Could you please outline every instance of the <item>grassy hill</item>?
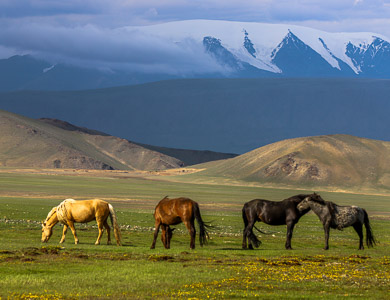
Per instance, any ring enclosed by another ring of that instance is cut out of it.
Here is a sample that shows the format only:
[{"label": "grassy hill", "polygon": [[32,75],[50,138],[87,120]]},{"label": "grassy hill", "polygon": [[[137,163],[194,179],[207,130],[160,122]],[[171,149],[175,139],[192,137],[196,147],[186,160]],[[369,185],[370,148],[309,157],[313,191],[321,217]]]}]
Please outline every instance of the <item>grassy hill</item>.
[{"label": "grassy hill", "polygon": [[42,120],[36,120],[0,110],[0,166],[15,167],[65,168],[98,169],[153,170],[171,168],[183,166],[183,162],[175,158],[147,149],[123,139],[111,136],[98,134],[98,132],[89,130],[77,130],[66,122],[58,122],[54,127],[52,121]]},{"label": "grassy hill", "polygon": [[265,183],[300,186],[305,187],[319,187],[356,188],[357,190],[378,188],[383,189],[390,189],[390,142],[379,141],[347,135],[327,135],[284,140],[257,149],[232,159],[202,164],[196,167],[204,169],[197,175],[225,177],[248,181],[254,181]]}]

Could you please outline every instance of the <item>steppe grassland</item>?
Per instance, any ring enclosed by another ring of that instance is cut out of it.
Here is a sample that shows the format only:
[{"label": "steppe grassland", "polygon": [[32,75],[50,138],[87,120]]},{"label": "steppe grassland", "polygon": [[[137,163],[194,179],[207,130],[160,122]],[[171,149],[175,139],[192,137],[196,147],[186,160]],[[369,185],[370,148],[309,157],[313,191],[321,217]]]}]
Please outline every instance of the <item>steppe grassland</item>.
[{"label": "steppe grassland", "polygon": [[[49,299],[70,298],[214,298],[254,297],[273,298],[386,298],[390,291],[390,256],[388,250],[390,239],[389,227],[390,199],[386,196],[359,195],[340,193],[320,192],[323,197],[339,204],[358,205],[368,210],[374,232],[380,243],[375,248],[358,251],[357,235],[352,228],[331,232],[329,251],[323,251],[323,229],[316,216],[311,213],[303,217],[296,227],[292,241],[293,251],[284,250],[286,226],[273,227],[262,224],[256,225],[270,235],[259,234],[263,243],[258,250],[250,251],[241,250],[242,230],[241,208],[244,202],[256,198],[279,200],[295,194],[313,191],[270,189],[260,187],[217,184],[196,184],[167,181],[165,177],[146,179],[139,177],[121,176],[117,177],[108,172],[103,176],[88,172],[63,175],[59,172],[51,175],[33,174],[26,172],[11,173],[4,169],[0,174],[0,273],[2,277],[0,288],[0,297]],[[110,201],[115,207],[122,230],[124,247],[105,246],[106,234],[100,246],[93,245],[97,232],[94,223],[77,225],[80,245],[73,245],[73,235],[69,231],[64,245],[58,245],[62,229],[57,225],[54,229],[54,233],[48,244],[40,244],[40,221],[44,219],[50,209],[64,199],[71,197],[76,199],[101,198]],[[154,222],[152,214],[154,206],[164,195],[189,197],[199,202],[203,218],[214,225],[208,246],[189,251],[189,237],[183,225],[177,226],[170,250],[165,250],[159,240],[155,250],[150,250]]]}]

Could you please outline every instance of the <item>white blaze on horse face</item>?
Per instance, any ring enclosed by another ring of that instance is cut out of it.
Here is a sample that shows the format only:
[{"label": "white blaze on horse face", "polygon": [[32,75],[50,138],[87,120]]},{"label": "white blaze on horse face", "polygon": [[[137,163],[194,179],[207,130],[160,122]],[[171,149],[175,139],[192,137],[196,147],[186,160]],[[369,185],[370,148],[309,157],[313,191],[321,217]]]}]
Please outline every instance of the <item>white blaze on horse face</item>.
[{"label": "white blaze on horse face", "polygon": [[50,238],[52,234],[52,227],[49,227],[44,224],[42,224],[42,235],[41,242],[47,242]]}]

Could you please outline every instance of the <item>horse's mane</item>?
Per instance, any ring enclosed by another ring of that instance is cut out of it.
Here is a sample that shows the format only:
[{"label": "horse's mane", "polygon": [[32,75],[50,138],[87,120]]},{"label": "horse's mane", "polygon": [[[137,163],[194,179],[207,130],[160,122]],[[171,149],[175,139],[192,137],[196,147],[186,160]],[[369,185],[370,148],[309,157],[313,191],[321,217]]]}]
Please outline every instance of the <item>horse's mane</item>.
[{"label": "horse's mane", "polygon": [[53,215],[53,214],[57,212],[57,207],[53,207],[48,214],[45,220],[46,223]]},{"label": "horse's mane", "polygon": [[324,205],[328,207],[330,213],[333,215],[336,210],[336,204],[330,201],[325,201],[325,200],[321,198],[321,196],[316,194],[317,197],[311,197],[311,201],[318,203],[322,205]]},{"label": "horse's mane", "polygon": [[332,214],[330,215],[334,215],[335,211],[336,211],[336,207],[337,205],[335,203],[328,201],[326,204],[328,208],[330,213]]},{"label": "horse's mane", "polygon": [[309,194],[298,194],[300,195],[296,195],[288,198],[285,200],[290,200],[296,202],[300,202],[305,199],[305,198],[309,196]]},{"label": "horse's mane", "polygon": [[73,199],[66,199],[63,201],[56,207],[57,211],[57,215],[58,219],[61,223],[66,224],[67,222],[67,213],[66,204],[69,203],[73,203],[77,201]]},{"label": "horse's mane", "polygon": [[324,200],[320,195],[316,194],[315,195],[314,193],[315,197],[310,197],[311,200],[318,203],[322,205],[327,205],[328,202],[329,204],[329,202]]}]

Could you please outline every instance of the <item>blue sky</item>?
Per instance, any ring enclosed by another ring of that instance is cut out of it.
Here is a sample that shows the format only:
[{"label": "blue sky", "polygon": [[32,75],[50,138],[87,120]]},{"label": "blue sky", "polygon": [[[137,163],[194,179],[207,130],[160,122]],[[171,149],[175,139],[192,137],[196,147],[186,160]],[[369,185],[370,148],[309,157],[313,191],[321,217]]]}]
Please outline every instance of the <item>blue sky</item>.
[{"label": "blue sky", "polygon": [[[390,0],[252,0],[248,1],[218,0],[91,0],[0,0],[0,59],[15,54],[34,52],[45,56],[66,57],[76,62],[95,53],[96,59],[110,63],[110,45],[115,53],[115,46],[124,47],[136,57],[142,50],[135,44],[120,44],[121,37],[114,29],[130,25],[146,25],[172,21],[191,19],[205,19],[295,24],[332,32],[357,32],[362,31],[378,33],[390,38]],[[174,59],[170,53],[170,49],[163,49],[159,55],[167,60]],[[120,63],[125,60],[131,61],[132,55],[128,54],[113,63]],[[98,48],[106,49],[100,53],[96,53]],[[110,39],[104,40],[109,35]],[[137,37],[135,41],[139,44]]]}]

